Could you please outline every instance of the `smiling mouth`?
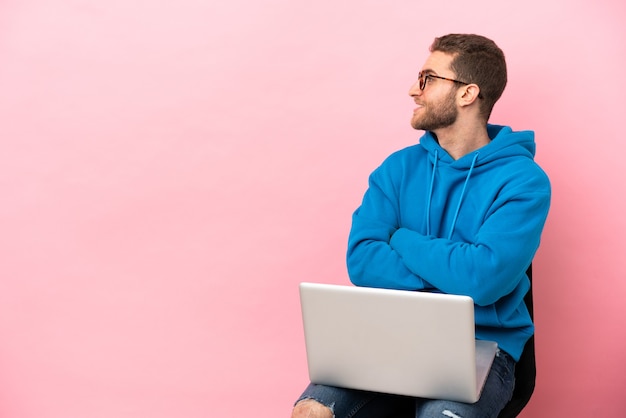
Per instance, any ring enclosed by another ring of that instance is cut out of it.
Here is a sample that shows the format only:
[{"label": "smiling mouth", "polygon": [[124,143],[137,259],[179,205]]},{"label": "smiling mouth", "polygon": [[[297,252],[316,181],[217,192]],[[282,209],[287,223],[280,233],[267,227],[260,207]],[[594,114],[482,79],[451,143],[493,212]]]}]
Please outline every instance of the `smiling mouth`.
[{"label": "smiling mouth", "polygon": [[421,103],[417,101],[415,101],[416,106],[418,106],[413,110],[416,111],[424,107],[424,104]]}]

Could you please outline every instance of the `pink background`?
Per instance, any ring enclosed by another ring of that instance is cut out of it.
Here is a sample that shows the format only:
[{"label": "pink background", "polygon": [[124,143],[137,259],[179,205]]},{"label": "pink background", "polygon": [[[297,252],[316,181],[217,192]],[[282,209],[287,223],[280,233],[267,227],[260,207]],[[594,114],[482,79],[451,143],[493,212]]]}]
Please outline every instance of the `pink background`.
[{"label": "pink background", "polygon": [[626,408],[626,304],[626,259],[622,237],[626,234],[624,139],[619,126],[625,115],[626,7],[623,1],[457,1],[437,2],[360,0],[300,2],[281,0],[178,1],[6,0],[0,3],[0,258],[0,416],[15,418],[144,417],[288,417],[292,402],[307,382],[297,285],[301,281],[348,283],[343,259],[351,216],[365,189],[368,174],[392,151],[417,142],[418,134],[409,127],[412,104],[407,92],[428,53],[433,37],[451,32],[479,32],[495,39],[508,57],[510,83],[491,121],[537,131],[538,161],[553,179],[553,206],[535,264],[538,381],[535,394],[523,417],[621,416]]}]

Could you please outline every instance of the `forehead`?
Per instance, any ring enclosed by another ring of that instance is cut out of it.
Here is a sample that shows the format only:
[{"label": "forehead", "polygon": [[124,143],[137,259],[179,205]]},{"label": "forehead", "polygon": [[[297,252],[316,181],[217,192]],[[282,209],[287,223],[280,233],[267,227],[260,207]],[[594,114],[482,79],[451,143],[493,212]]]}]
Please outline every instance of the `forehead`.
[{"label": "forehead", "polygon": [[455,55],[445,53],[440,51],[433,51],[428,57],[422,67],[421,71],[425,73],[432,73],[443,76],[448,75],[454,75],[451,69],[450,65]]}]

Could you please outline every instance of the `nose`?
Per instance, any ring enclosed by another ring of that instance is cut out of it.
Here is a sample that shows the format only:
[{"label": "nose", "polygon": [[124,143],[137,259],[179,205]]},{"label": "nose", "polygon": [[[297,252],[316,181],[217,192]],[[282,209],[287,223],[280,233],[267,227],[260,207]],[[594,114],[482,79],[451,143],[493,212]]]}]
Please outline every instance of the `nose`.
[{"label": "nose", "polygon": [[412,97],[421,95],[423,91],[420,88],[420,83],[418,79],[410,88],[408,94]]}]

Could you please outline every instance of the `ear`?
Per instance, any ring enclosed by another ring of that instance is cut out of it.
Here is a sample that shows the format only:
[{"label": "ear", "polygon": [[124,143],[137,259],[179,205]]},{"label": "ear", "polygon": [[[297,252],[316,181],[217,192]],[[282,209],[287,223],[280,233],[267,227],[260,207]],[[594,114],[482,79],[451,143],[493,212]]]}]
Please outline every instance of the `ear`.
[{"label": "ear", "polygon": [[462,106],[467,106],[472,104],[477,101],[480,93],[480,88],[475,84],[468,84],[459,89],[459,104]]}]

